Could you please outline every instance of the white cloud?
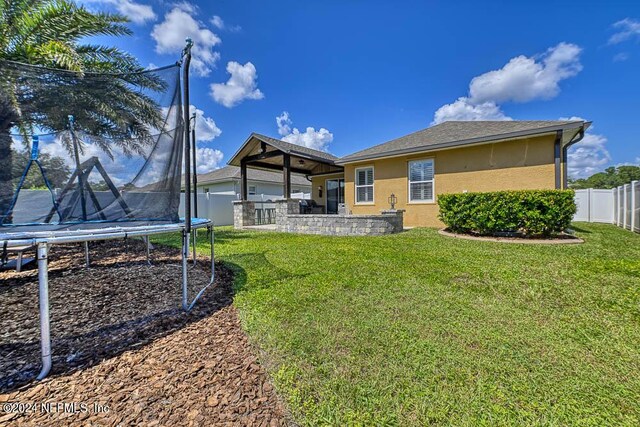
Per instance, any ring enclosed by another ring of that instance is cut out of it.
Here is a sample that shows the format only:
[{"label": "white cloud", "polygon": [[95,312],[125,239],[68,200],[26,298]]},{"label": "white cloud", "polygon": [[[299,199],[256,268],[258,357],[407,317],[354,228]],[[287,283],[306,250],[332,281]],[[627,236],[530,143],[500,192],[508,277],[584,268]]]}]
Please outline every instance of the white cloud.
[{"label": "white cloud", "polygon": [[223,20],[220,16],[214,15],[214,16],[211,20],[212,25],[221,30],[225,28],[225,25]]},{"label": "white cloud", "polygon": [[630,18],[626,18],[613,24],[612,27],[617,31],[609,38],[608,43],[611,45],[620,43],[628,40],[634,38],[640,38],[640,21],[635,20]]},{"label": "white cloud", "polygon": [[217,15],[214,15],[212,19],[210,21],[212,25],[213,25],[220,30],[226,30],[232,32],[237,32],[241,30],[241,27],[236,25],[235,26],[231,26],[227,25],[221,17]]},{"label": "white cloud", "polygon": [[473,104],[468,97],[460,97],[455,102],[442,106],[435,112],[433,122],[435,124],[453,120],[513,120],[501,111],[500,107],[493,102],[486,102],[479,104]]},{"label": "white cloud", "polygon": [[526,102],[538,99],[549,99],[557,96],[560,90],[559,83],[563,80],[576,75],[583,69],[579,60],[581,48],[576,45],[563,42],[547,50],[544,54],[531,57],[521,55],[513,58],[502,68],[488,72],[473,78],[470,83],[468,96],[459,98],[453,103],[444,105],[434,113],[433,125],[446,120],[507,120],[511,119],[500,109],[500,104],[506,102]]},{"label": "white cloud", "polygon": [[190,3],[187,1],[183,1],[181,2],[177,2],[173,3],[173,6],[189,14],[197,14],[199,9],[197,5]]},{"label": "white cloud", "polygon": [[291,134],[291,129],[292,121],[287,111],[283,111],[281,115],[276,117],[276,121],[279,135],[284,136]]},{"label": "white cloud", "polygon": [[141,4],[131,0],[83,0],[83,2],[88,4],[95,3],[107,4],[115,8],[117,12],[127,17],[133,22],[137,24],[143,24],[148,21],[154,21],[157,17],[152,7],[148,5]]},{"label": "white cloud", "polygon": [[257,88],[257,74],[255,66],[250,61],[243,65],[233,61],[228,62],[226,70],[231,75],[229,79],[226,83],[215,83],[210,86],[212,96],[214,100],[228,108],[232,108],[246,99],[251,99],[256,100],[264,98],[264,94]]},{"label": "white cloud", "polygon": [[151,35],[156,42],[156,52],[162,54],[178,55],[185,46],[185,39],[189,37],[194,41],[191,66],[197,75],[204,76],[208,75],[220,56],[219,52],[213,51],[214,47],[221,43],[221,39],[203,24],[194,17],[197,12],[196,7],[187,2],[177,5],[165,15],[164,21],[154,26]]},{"label": "white cloud", "polygon": [[573,44],[561,43],[549,50],[539,58],[520,56],[511,59],[503,68],[485,73],[472,79],[469,89],[470,98],[474,104],[490,101],[497,103],[508,102],[525,102],[537,99],[548,99],[556,97],[560,90],[558,84],[561,80],[574,76],[582,69],[579,59],[581,48]]},{"label": "white cloud", "polygon": [[222,134],[222,132],[217,126],[214,120],[209,117],[205,117],[203,110],[197,109],[194,105],[190,105],[190,116],[192,116],[195,112],[196,116],[196,140],[206,142],[211,141]]},{"label": "white cloud", "polygon": [[623,62],[629,59],[630,57],[630,55],[626,52],[621,52],[614,55],[613,60],[615,62]]},{"label": "white cloud", "polygon": [[[579,142],[568,149],[568,173],[571,178],[586,178],[602,170],[611,163],[611,155],[606,148],[607,138],[600,134],[593,134],[594,125],[585,132],[584,138]],[[562,117],[558,120],[586,121],[584,118],[574,116],[569,118]]]},{"label": "white cloud", "polygon": [[333,134],[323,127],[316,131],[313,127],[307,127],[305,132],[301,132],[295,127],[292,128],[292,122],[288,112],[284,111],[280,116],[276,117],[276,121],[278,128],[278,132],[282,137],[281,139],[287,142],[326,152],[329,144],[333,141]]},{"label": "white cloud", "polygon": [[607,142],[607,138],[602,135],[587,132],[583,140],[569,148],[568,155],[568,174],[573,178],[586,178],[603,169],[611,163],[611,157],[605,146]]},{"label": "white cloud", "polygon": [[197,155],[196,159],[197,165],[197,173],[206,173],[219,168],[224,156],[222,151],[217,149],[205,148],[197,148]]}]

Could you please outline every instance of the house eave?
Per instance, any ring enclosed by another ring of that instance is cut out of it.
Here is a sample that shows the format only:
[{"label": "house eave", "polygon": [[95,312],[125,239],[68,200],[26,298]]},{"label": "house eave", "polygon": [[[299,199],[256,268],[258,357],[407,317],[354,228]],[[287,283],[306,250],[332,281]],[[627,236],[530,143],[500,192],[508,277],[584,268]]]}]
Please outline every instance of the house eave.
[{"label": "house eave", "polygon": [[541,128],[534,130],[528,130],[468,139],[448,142],[426,146],[395,150],[375,154],[352,157],[347,156],[336,161],[335,164],[340,166],[376,159],[398,157],[406,155],[431,152],[446,149],[458,148],[464,146],[472,146],[525,138],[533,136],[541,136],[547,134],[552,134],[559,130],[567,130],[583,128],[585,131],[591,124],[591,122],[576,121],[575,122]]}]

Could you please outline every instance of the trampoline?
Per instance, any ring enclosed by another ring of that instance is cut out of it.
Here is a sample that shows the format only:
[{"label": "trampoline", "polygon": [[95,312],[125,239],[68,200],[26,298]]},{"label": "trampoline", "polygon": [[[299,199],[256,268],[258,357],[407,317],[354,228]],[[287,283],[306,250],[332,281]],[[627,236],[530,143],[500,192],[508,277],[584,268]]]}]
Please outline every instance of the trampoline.
[{"label": "trampoline", "polygon": [[[195,134],[190,131],[188,78],[192,43],[188,40],[181,59],[175,64],[152,70],[139,69],[132,65],[128,73],[83,73],[52,69],[0,60],[0,125],[10,123],[0,130],[0,250],[5,261],[8,251],[23,247],[35,247],[37,255],[41,353],[42,367],[37,379],[46,378],[52,366],[49,303],[48,255],[52,244],[84,243],[87,268],[90,264],[88,246],[93,241],[139,237],[145,239],[149,263],[149,236],[179,232],[182,236],[182,308],[188,312],[214,280],[214,237],[212,220],[197,218],[197,206],[192,217],[192,177],[195,183]],[[191,241],[195,265],[195,238],[197,229],[207,229],[211,247],[211,280],[191,298],[188,294],[188,264]],[[184,216],[179,216],[182,184],[184,187]]]}]

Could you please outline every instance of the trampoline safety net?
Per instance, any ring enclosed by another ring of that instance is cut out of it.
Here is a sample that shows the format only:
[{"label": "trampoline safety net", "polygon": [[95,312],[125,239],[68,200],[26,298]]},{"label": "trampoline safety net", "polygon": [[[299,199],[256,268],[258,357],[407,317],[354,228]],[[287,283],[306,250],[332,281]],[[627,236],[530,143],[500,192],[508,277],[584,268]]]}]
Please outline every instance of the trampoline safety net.
[{"label": "trampoline safety net", "polygon": [[120,74],[79,73],[0,61],[0,233],[38,229],[54,230],[96,226],[109,222],[123,222],[141,224],[178,221],[184,138],[179,64],[153,70]]}]

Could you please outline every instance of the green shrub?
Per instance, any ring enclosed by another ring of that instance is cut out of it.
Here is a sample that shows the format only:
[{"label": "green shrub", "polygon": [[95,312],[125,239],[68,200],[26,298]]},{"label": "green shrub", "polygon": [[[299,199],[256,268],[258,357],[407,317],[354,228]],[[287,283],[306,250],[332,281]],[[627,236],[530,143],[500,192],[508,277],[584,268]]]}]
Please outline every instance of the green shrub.
[{"label": "green shrub", "polygon": [[548,236],[562,232],[568,227],[576,211],[573,190],[523,190],[519,191],[508,191],[473,193],[443,194],[438,196],[438,202],[440,210],[439,217],[452,232],[475,233],[485,235],[491,235],[499,233],[519,233],[526,236]]}]

